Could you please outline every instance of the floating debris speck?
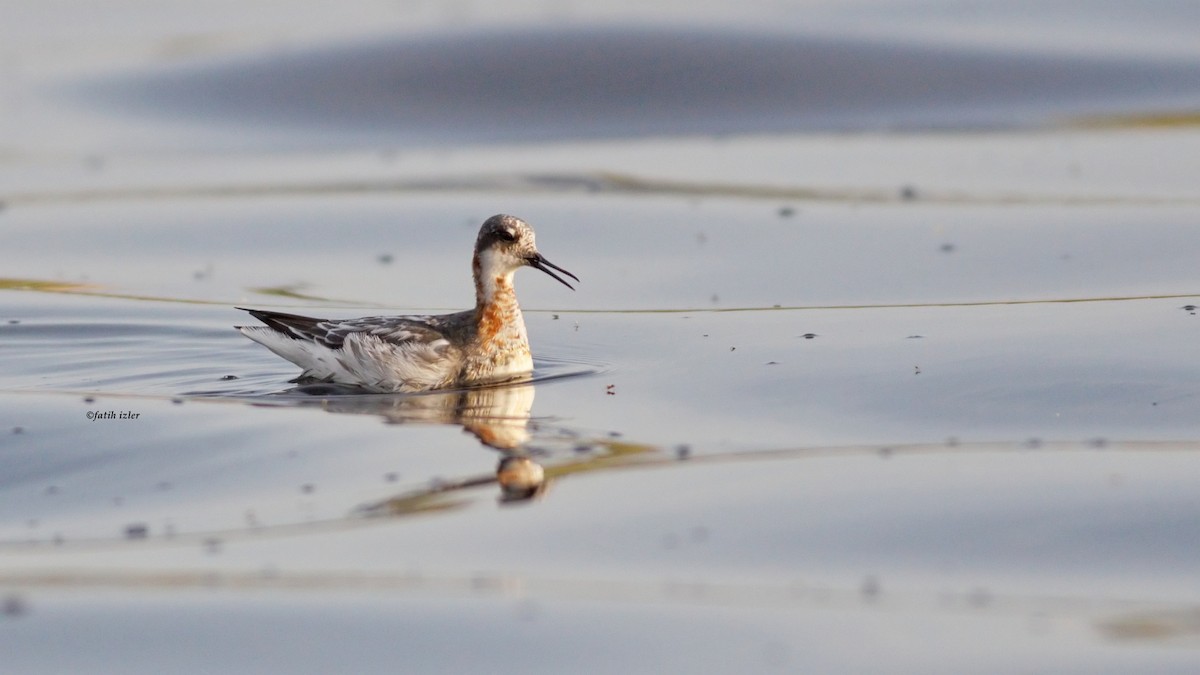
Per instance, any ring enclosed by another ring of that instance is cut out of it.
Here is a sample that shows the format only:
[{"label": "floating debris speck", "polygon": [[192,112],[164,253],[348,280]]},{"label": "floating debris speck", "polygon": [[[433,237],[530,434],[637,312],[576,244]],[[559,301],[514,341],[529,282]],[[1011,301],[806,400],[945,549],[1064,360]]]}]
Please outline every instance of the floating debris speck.
[{"label": "floating debris speck", "polygon": [[11,594],[5,596],[0,603],[0,614],[9,617],[19,617],[28,613],[29,609],[28,605],[22,596]]},{"label": "floating debris speck", "polygon": [[872,602],[878,599],[882,591],[880,583],[877,577],[870,575],[865,577],[860,587],[860,593],[864,600]]}]

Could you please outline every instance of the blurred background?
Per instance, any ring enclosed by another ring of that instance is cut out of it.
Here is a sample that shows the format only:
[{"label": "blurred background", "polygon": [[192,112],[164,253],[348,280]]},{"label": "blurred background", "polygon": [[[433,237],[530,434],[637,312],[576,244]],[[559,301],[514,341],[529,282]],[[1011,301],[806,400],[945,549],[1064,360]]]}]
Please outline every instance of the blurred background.
[{"label": "blurred background", "polygon": [[[1198,657],[1200,273],[1200,4],[1186,1],[875,0],[715,3],[139,1],[0,3],[0,644],[7,672],[661,672],[665,671],[1194,672]],[[469,253],[480,221],[501,211],[532,222],[543,254],[583,279],[574,294],[540,275],[517,275],[537,369],[532,383],[490,390],[389,397],[290,384],[297,369],[235,333],[247,305],[329,317],[458,311],[471,303]]]}]

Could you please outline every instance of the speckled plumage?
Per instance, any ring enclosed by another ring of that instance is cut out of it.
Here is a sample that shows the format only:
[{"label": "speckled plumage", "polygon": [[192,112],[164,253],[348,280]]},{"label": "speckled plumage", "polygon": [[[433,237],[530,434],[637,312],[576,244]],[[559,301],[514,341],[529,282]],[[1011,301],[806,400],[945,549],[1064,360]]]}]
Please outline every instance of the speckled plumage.
[{"label": "speckled plumage", "polygon": [[436,316],[385,316],[340,320],[321,319],[265,310],[246,309],[266,326],[236,326],[238,331],[305,370],[296,380],[321,381],[355,385],[377,392],[412,392],[498,382],[517,378],[532,372],[532,360],[525,327],[513,286],[514,271],[525,265],[541,270],[570,288],[570,284],[550,270],[556,270],[578,281],[578,277],[546,260],[536,251],[534,230],[522,220],[506,215],[495,215],[484,222],[477,237],[472,263],[476,297],[475,309]]}]

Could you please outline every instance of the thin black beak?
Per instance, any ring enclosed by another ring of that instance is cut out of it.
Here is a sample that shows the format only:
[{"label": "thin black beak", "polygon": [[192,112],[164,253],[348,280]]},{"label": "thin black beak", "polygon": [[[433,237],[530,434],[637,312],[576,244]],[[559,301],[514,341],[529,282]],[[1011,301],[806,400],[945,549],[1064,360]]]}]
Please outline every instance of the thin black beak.
[{"label": "thin black beak", "polygon": [[527,264],[534,268],[544,272],[556,280],[573,290],[573,286],[565,280],[554,273],[551,269],[561,272],[577,282],[579,282],[578,277],[566,270],[548,261],[539,253],[535,253],[526,258]]}]

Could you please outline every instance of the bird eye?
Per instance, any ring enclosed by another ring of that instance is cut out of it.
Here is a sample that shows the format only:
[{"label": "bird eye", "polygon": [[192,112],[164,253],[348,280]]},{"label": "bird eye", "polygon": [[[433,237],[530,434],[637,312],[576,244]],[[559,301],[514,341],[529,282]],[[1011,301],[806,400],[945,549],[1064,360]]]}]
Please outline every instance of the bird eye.
[{"label": "bird eye", "polygon": [[497,231],[497,237],[502,240],[511,242],[516,240],[516,235],[511,231],[507,229],[501,229]]}]

